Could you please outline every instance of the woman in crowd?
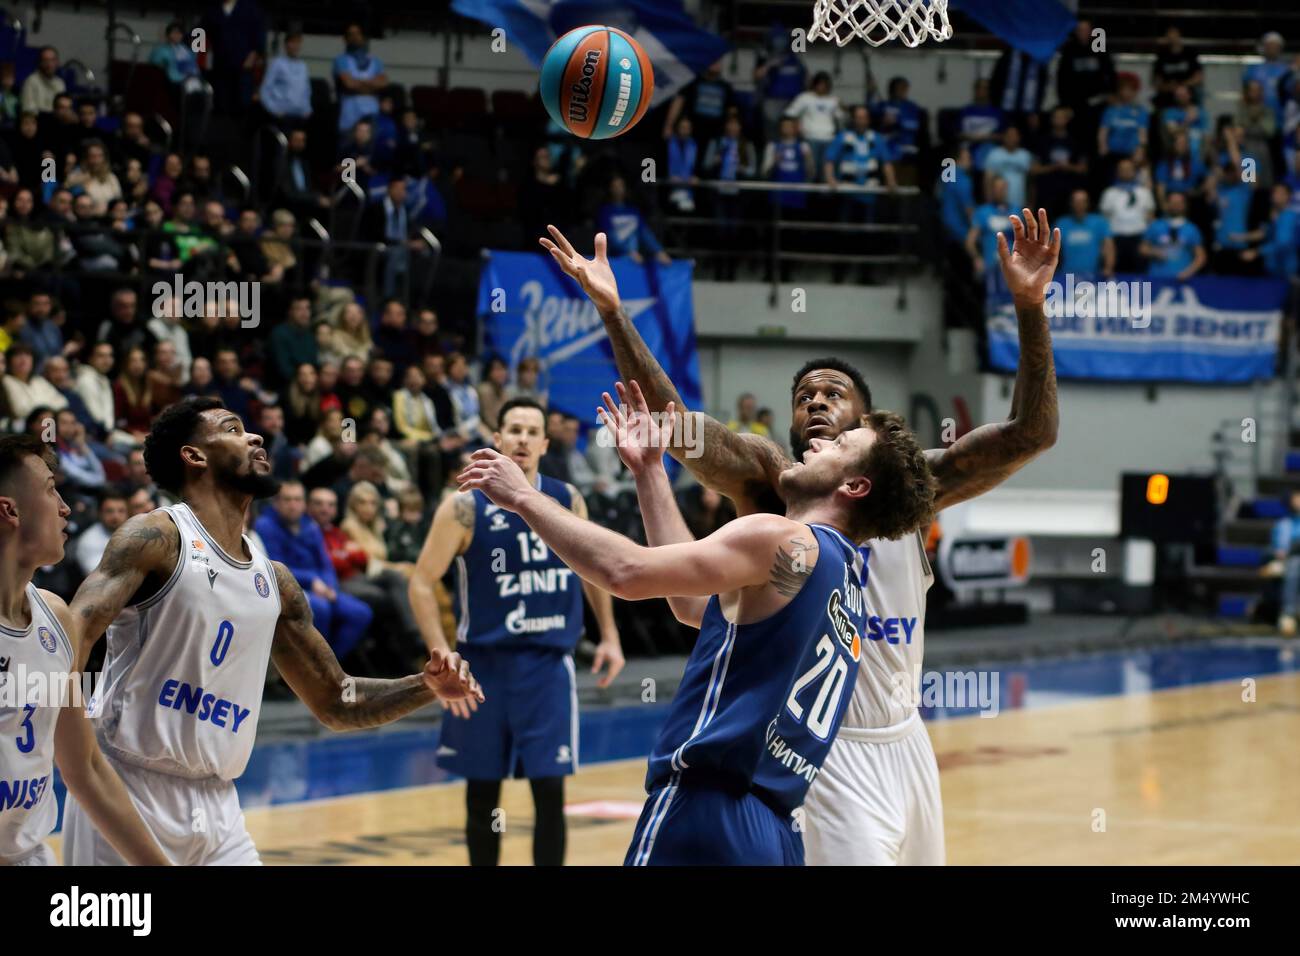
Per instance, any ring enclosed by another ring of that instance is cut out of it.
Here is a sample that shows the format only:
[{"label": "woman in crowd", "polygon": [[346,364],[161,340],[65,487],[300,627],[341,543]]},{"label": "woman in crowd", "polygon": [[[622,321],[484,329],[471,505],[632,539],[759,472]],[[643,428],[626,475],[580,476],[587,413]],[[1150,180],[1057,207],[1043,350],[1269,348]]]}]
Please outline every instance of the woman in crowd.
[{"label": "woman in crowd", "polygon": [[123,197],[123,190],[120,182],[109,166],[104,145],[95,139],[84,144],[83,162],[67,176],[66,186],[75,192],[79,190],[91,198],[93,215],[99,217],[106,216],[110,202]]},{"label": "woman in crowd", "polygon": [[117,418],[117,427],[131,435],[137,442],[142,443],[150,430],[153,418],[161,409],[154,401],[152,386],[148,374],[148,363],[144,349],[132,348],[128,352],[114,386],[115,413]]},{"label": "woman in crowd", "polygon": [[410,562],[390,561],[385,537],[385,522],[381,514],[381,500],[377,488],[369,482],[361,481],[354,485],[348,495],[345,516],[339,526],[350,539],[365,550],[369,558],[364,577],[344,582],[342,587],[369,603],[378,595],[371,594],[369,598],[358,591],[363,589],[381,592],[400,637],[400,643],[396,650],[404,656],[423,655],[423,642],[408,598],[408,580],[415,566]]},{"label": "woman in crowd", "polygon": [[346,305],[339,314],[338,323],[332,338],[334,351],[343,359],[355,357],[367,362],[373,346],[370,324],[361,306],[354,302]]}]

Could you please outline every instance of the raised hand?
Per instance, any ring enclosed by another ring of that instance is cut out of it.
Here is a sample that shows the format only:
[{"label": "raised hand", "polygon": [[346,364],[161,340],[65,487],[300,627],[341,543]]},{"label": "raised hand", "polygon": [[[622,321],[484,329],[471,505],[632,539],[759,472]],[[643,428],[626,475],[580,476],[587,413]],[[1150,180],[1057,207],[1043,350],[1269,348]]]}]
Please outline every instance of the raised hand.
[{"label": "raised hand", "polygon": [[1060,229],[1050,229],[1045,209],[1040,208],[1036,221],[1030,209],[1024,208],[1022,216],[1010,215],[1014,236],[1014,248],[1010,250],[1004,233],[998,233],[998,253],[1003,274],[1016,305],[1040,305],[1045,301],[1047,285],[1052,281],[1058,264],[1061,244]]},{"label": "raised hand", "polygon": [[[641,475],[648,468],[661,461],[671,439],[676,421],[674,401],[668,403],[661,417],[652,413],[638,383],[634,379],[630,384],[630,392],[620,381],[615,384],[619,399],[617,405],[608,392],[601,393],[605,406],[597,408],[597,416],[613,436],[620,457],[634,477]],[[624,413],[630,407],[630,415]]]},{"label": "raised hand", "polygon": [[590,299],[600,312],[617,312],[621,306],[617,284],[607,257],[607,238],[605,233],[597,233],[594,240],[595,258],[587,259],[578,254],[572,245],[557,227],[548,224],[548,230],[555,241],[542,237],[538,241],[552,256],[566,274],[576,279]]},{"label": "raised hand", "polygon": [[534,490],[517,463],[493,449],[483,448],[472,453],[470,463],[457,477],[460,492],[476,489],[481,490],[496,504],[514,512],[520,499]]}]

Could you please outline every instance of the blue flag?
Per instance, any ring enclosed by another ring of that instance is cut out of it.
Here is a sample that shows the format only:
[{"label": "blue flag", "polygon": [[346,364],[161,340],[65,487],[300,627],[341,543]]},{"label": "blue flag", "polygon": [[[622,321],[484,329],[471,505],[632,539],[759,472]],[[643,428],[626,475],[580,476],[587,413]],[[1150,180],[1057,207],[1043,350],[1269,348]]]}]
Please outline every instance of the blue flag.
[{"label": "blue flag", "polygon": [[[1287,292],[1287,282],[1277,279],[1198,276],[1186,282],[1150,276],[1117,276],[1110,280],[1096,276],[1066,274],[1048,285],[1046,306],[1059,378],[1126,381],[1240,384],[1274,377]],[[986,323],[990,366],[1001,371],[1016,371],[1019,357],[1018,321],[1011,298],[999,274],[993,272],[987,285]]]},{"label": "blue flag", "polygon": [[725,40],[696,26],[683,9],[681,0],[453,0],[452,9],[457,13],[503,29],[509,42],[518,46],[535,66],[540,64],[546,52],[558,37],[577,27],[594,24],[614,27],[628,33],[643,47],[655,70],[655,87],[652,106],[673,95],[730,50]]},{"label": "blue flag", "polygon": [[1009,45],[1043,63],[1049,62],[1078,20],[1076,16],[1061,0],[951,0],[951,8],[960,10]]},{"label": "blue flag", "polygon": [[[481,274],[478,307],[484,338],[484,354],[500,354],[513,370],[524,357],[536,357],[542,362],[550,406],[578,417],[586,429],[594,426],[602,391],[611,391],[619,377],[611,346],[598,311],[576,282],[563,273],[547,253],[490,252]],[[689,408],[698,409],[701,400],[699,369],[694,327],[691,285],[693,266],[689,261],[637,264],[625,256],[610,260],[625,311]]]}]

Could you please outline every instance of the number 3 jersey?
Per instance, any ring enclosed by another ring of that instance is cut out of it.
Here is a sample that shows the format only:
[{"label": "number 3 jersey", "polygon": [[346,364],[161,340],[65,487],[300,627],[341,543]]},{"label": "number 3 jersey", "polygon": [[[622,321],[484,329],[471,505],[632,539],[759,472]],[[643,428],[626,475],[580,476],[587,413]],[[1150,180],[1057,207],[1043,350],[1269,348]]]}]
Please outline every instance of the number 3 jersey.
[{"label": "number 3 jersey", "polygon": [[16,861],[30,854],[56,828],[58,809],[52,785],[55,753],[55,730],[61,706],[76,699],[69,679],[74,669],[71,646],[57,618],[41,598],[35,586],[29,583],[26,590],[31,619],[28,628],[19,630],[0,625],[0,862]]},{"label": "number 3 jersey", "polygon": [[646,788],[651,793],[681,777],[717,780],[740,791],[752,791],[774,809],[788,814],[800,806],[834,739],[856,680],[865,625],[862,577],[864,557],[841,533],[822,525],[810,525],[819,549],[815,566],[794,598],[782,609],[762,621],[738,625],[725,620],[717,595],[709,599],[695,646],[649,761]]},{"label": "number 3 jersey", "polygon": [[253,747],[271,648],[280,611],[279,592],[269,558],[246,537],[242,538],[252,559],[246,562],[223,552],[185,503],[164,508],[180,532],[180,558],[168,581],[151,596],[124,610],[107,630],[107,651],[102,679],[87,709],[96,719],[97,738],[106,753],[129,764],[189,778],[216,777],[231,781],[243,773]]},{"label": "number 3 jersey", "polygon": [[[455,561],[457,587],[454,600],[458,643],[496,648],[527,647],[571,652],[579,638],[583,624],[583,602],[580,577],[562,562],[521,517],[492,503],[481,491],[474,490],[474,522],[470,546]],[[572,494],[566,483],[538,474],[535,487],[570,509]]]}]

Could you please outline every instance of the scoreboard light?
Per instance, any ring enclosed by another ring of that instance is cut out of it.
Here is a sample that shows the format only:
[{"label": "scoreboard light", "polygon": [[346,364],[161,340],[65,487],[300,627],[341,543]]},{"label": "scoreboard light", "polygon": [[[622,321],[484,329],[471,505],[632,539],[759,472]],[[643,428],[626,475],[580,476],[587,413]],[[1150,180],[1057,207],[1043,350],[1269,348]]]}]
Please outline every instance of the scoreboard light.
[{"label": "scoreboard light", "polygon": [[1164,542],[1198,543],[1212,539],[1217,526],[1218,498],[1216,482],[1214,476],[1144,472],[1140,473],[1126,473],[1121,476],[1121,536]]},{"label": "scoreboard light", "polygon": [[1162,474],[1153,474],[1147,480],[1146,499],[1150,504],[1159,506],[1164,504],[1168,498],[1169,484],[1169,476]]}]

